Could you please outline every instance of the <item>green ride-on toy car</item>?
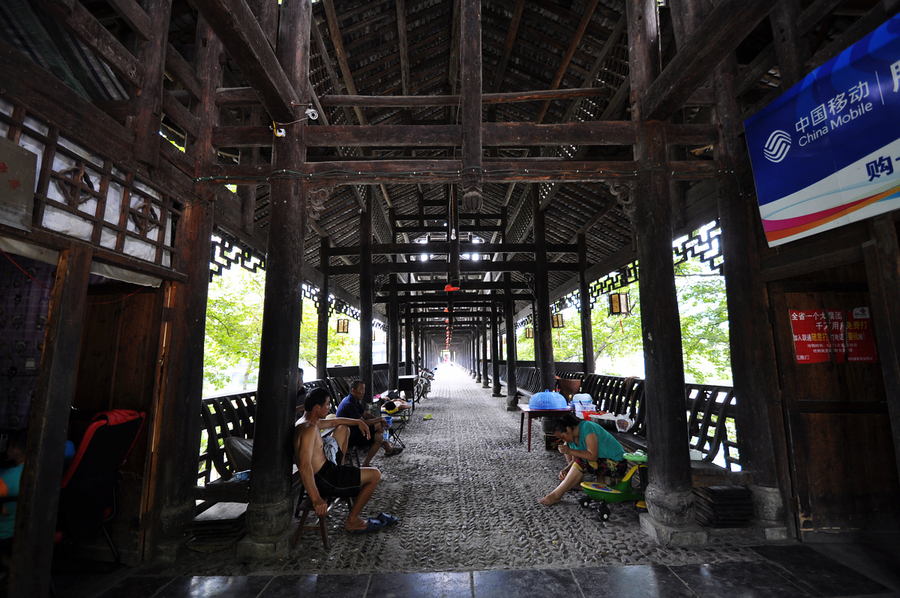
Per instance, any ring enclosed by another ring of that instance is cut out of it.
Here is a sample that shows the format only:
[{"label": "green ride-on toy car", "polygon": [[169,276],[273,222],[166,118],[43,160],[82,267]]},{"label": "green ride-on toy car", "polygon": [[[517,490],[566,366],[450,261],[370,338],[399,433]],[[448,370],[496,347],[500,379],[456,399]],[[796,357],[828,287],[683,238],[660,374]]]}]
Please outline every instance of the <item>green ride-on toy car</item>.
[{"label": "green ride-on toy car", "polygon": [[[607,521],[610,517],[609,503],[615,503],[635,501],[635,507],[645,509],[644,496],[646,485],[646,466],[647,456],[642,452],[635,453],[625,453],[624,458],[633,464],[620,482],[610,486],[597,482],[582,482],[581,487],[587,495],[580,500],[581,506],[587,508],[593,500],[599,502],[598,513],[601,521]],[[640,477],[640,488],[635,488],[633,484],[633,476],[641,467],[645,470]]]}]

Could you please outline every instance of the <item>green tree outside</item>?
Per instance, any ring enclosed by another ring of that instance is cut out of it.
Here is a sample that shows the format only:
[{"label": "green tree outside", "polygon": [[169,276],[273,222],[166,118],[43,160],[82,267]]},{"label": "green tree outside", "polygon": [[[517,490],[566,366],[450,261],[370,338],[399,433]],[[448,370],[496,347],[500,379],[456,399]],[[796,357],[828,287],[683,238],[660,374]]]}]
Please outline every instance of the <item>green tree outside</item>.
[{"label": "green tree outside", "polygon": [[[265,272],[259,269],[255,274],[237,266],[220,276],[214,277],[209,288],[204,355],[204,392],[213,392],[225,388],[231,381],[230,373],[237,369],[241,370],[241,385],[244,390],[256,388],[258,374],[265,286]],[[359,322],[350,318],[350,334],[336,334],[337,321],[342,315],[333,313],[329,319],[328,364],[357,364],[359,357]],[[312,300],[304,297],[302,309],[303,317],[301,327],[299,365],[304,368],[306,379],[314,379],[315,372],[318,319],[316,307]]]}]

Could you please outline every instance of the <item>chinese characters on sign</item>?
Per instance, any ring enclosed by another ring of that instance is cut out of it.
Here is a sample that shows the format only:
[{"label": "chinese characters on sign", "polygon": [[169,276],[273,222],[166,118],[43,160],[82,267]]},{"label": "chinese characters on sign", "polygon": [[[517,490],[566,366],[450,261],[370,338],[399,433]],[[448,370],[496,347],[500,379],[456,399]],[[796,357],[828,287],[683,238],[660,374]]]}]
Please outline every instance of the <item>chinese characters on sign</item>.
[{"label": "chinese characters on sign", "polygon": [[851,47],[813,71],[800,82],[744,123],[762,220],[768,244],[774,246],[822,232],[900,208],[900,83],[900,16],[894,16]]},{"label": "chinese characters on sign", "polygon": [[831,361],[833,357],[835,363],[854,362],[877,362],[874,334],[868,308],[863,306],[846,312],[834,309],[820,310],[789,310],[796,358],[797,363],[811,364]]}]

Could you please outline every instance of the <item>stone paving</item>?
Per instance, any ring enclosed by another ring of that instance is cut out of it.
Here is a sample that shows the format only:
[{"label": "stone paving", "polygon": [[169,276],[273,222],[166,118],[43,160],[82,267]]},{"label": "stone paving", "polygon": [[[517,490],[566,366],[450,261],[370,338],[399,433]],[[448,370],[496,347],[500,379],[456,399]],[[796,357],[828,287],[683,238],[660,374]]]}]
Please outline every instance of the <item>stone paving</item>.
[{"label": "stone paving", "polygon": [[175,564],[155,568],[158,575],[232,575],[273,573],[363,573],[469,571],[500,569],[575,568],[603,565],[663,564],[668,565],[760,561],[760,557],[748,547],[762,542],[737,534],[714,538],[707,546],[697,549],[660,547],[640,530],[638,515],[630,504],[611,505],[612,519],[602,523],[593,509],[584,509],[577,503],[582,494],[572,492],[559,504],[546,508],[537,501],[557,484],[556,475],[566,462],[557,451],[545,451],[540,420],[536,420],[531,454],[518,442],[520,414],[506,411],[505,397],[497,398],[457,367],[441,366],[428,399],[419,405],[402,434],[407,450],[396,458],[377,457],[373,462],[383,473],[382,481],[363,515],[375,516],[383,510],[400,517],[401,523],[373,534],[351,535],[342,530],[346,509],[342,504],[333,510],[328,522],[331,547],[325,551],[318,534],[308,532],[286,558],[241,563],[232,549],[209,555],[192,554]]}]

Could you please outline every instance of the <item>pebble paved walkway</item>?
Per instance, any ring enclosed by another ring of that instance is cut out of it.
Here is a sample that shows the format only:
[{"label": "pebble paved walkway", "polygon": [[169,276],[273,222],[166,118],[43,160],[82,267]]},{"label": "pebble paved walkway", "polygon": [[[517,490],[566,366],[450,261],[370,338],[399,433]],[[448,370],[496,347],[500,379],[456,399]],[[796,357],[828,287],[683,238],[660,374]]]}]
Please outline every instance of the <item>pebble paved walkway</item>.
[{"label": "pebble paved walkway", "polygon": [[167,567],[166,574],[229,575],[272,573],[360,573],[470,571],[498,569],[575,568],[602,565],[662,564],[667,565],[759,561],[760,557],[748,547],[760,541],[721,538],[700,549],[662,548],[641,532],[637,514],[628,504],[612,505],[611,521],[600,522],[594,511],[579,507],[580,493],[571,493],[556,506],[544,507],[536,501],[555,486],[557,473],[565,463],[561,454],[544,450],[540,420],[535,420],[532,453],[518,440],[520,414],[506,412],[505,398],[495,398],[458,367],[441,366],[429,398],[420,405],[402,435],[407,448],[398,458],[377,457],[372,463],[383,472],[383,480],[363,515],[375,516],[383,510],[398,516],[402,523],[369,535],[349,535],[341,529],[347,510],[341,503],[329,517],[330,549],[324,550],[317,534],[307,533],[286,558],[244,563],[234,558],[234,549],[210,555],[196,554]]}]

